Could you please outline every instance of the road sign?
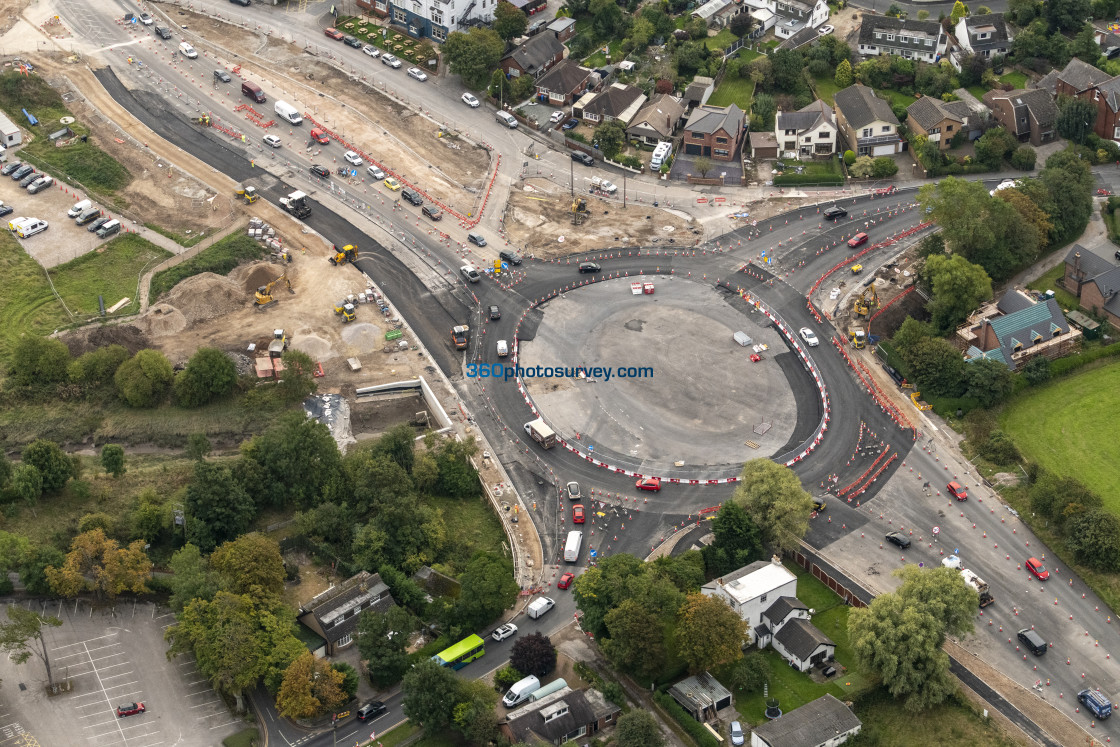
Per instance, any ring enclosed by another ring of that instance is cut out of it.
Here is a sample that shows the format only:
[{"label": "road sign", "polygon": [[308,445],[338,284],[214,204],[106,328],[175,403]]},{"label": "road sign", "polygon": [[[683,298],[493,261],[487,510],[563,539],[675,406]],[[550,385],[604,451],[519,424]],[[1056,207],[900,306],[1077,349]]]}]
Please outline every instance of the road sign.
[{"label": "road sign", "polygon": [[932,529],[932,533],[935,535],[939,534],[940,530],[939,526],[934,526]]},{"label": "road sign", "polygon": [[589,555],[592,559],[593,558],[597,557],[597,550],[593,549],[589,550]]}]

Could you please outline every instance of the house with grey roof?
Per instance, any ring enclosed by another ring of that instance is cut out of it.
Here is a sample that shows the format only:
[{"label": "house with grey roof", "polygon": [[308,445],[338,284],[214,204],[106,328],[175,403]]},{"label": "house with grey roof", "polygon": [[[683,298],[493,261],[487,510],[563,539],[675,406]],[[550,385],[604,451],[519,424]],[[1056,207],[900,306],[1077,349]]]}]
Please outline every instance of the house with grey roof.
[{"label": "house with grey roof", "polygon": [[984,103],[991,109],[993,118],[1022,142],[1029,142],[1036,147],[1052,141],[1057,137],[1056,124],[1058,109],[1050,92],[1043,89],[1018,89],[1011,91],[990,90],[984,94]]},{"label": "house with grey roof", "polygon": [[545,98],[550,106],[559,107],[569,105],[586,90],[592,75],[592,71],[581,66],[569,58],[561,61],[536,81],[536,92],[538,99]]},{"label": "house with grey roof", "polygon": [[961,131],[968,132],[968,123],[971,112],[968,104],[962,101],[945,102],[935,97],[923,96],[907,109],[907,124],[911,132],[925,135],[930,142],[937,142],[941,150],[947,150],[953,137]]},{"label": "house with grey roof", "polygon": [[819,40],[820,36],[816,29],[810,26],[806,26],[784,40],[778,45],[778,49],[796,50],[811,44],[816,41]]},{"label": "house with grey roof", "polygon": [[562,44],[567,41],[574,35],[575,31],[576,19],[561,17],[554,20],[546,26],[546,32],[553,34]]},{"label": "house with grey roof", "polygon": [[1048,91],[1052,96],[1056,96],[1056,88],[1058,79],[1062,71],[1056,70],[1052,70],[1037,81],[1028,84],[1027,88],[1044,90]]},{"label": "house with grey roof", "polygon": [[808,620],[810,612],[808,607],[794,596],[780,596],[762,613],[760,624],[755,627],[754,632],[755,642],[760,649],[769,645],[774,634],[780,630],[786,623],[795,618],[802,618]]},{"label": "house with grey roof", "polygon": [[858,49],[860,54],[866,56],[892,55],[901,56],[918,61],[934,62],[947,50],[948,38],[939,22],[933,21],[923,21],[868,14],[864,14],[859,31]]},{"label": "house with grey roof", "polygon": [[515,743],[544,744],[561,745],[571,740],[590,741],[592,737],[607,728],[613,726],[621,712],[621,708],[607,700],[595,689],[575,690],[565,687],[508,713],[499,727],[505,738]]},{"label": "house with grey roof", "polygon": [[1054,298],[1037,298],[1021,290],[1015,289],[1006,293],[996,302],[986,304],[972,314],[956,333],[958,345],[966,348],[965,361],[988,359],[1002,362],[1012,370],[1017,370],[1028,361],[1040,355],[1050,359],[1066,355],[1080,347],[1082,331],[1070,325]]},{"label": "house with grey roof", "polygon": [[830,694],[817,699],[754,728],[751,735],[751,747],[834,747],[843,743],[860,732],[862,724],[849,707]]},{"label": "house with grey roof", "polygon": [[788,39],[807,27],[815,29],[825,23],[829,17],[830,10],[825,0],[771,0],[766,4],[775,16],[773,28],[777,39]]},{"label": "house with grey roof", "polygon": [[1105,317],[1114,327],[1120,328],[1120,251],[1110,244],[1105,244],[1098,252],[1076,243],[1065,258],[1065,273],[1058,283],[1065,289],[1078,297],[1081,308]]},{"label": "house with grey roof", "polygon": [[836,152],[838,130],[833,110],[821,100],[817,100],[795,112],[783,112],[779,110],[775,119],[775,136],[782,153],[795,153],[797,158],[827,157]]},{"label": "house with grey roof", "polygon": [[536,79],[540,78],[550,69],[564,58],[565,48],[555,35],[546,33],[536,35],[519,44],[502,58],[499,65],[506,74],[512,77],[518,77],[522,75],[529,75]]},{"label": "house with grey roof", "polygon": [[686,88],[682,98],[682,103],[688,108],[706,104],[714,89],[714,79],[707,76],[695,76],[692,81]]},{"label": "house with grey roof", "polygon": [[620,120],[625,127],[632,121],[647,99],[641,88],[616,82],[596,93],[588,93],[573,106],[573,116],[585,120],[593,125],[612,120]]},{"label": "house with grey roof", "polygon": [[714,677],[708,671],[680,680],[668,690],[668,694],[686,711],[701,724],[716,720],[718,712],[733,705],[732,694]]},{"label": "house with grey roof", "polygon": [[714,161],[732,161],[736,159],[744,136],[745,115],[737,105],[731,104],[725,107],[702,105],[693,110],[689,117],[684,129],[683,141],[685,154],[689,155],[710,157]]},{"label": "house with grey roof", "polygon": [[1013,39],[1002,13],[992,13],[984,15],[965,16],[960,19],[954,29],[955,44],[950,54],[950,61],[959,72],[961,68],[960,59],[966,55],[975,54],[987,59],[997,55],[1006,55],[1010,52]]},{"label": "house with grey roof", "polygon": [[656,94],[641,108],[631,121],[626,131],[629,138],[641,140],[644,144],[655,146],[662,141],[670,140],[685,119],[685,109],[679,99],[669,94]]},{"label": "house with grey roof", "polygon": [[806,618],[794,617],[786,622],[778,631],[773,634],[772,647],[787,660],[793,668],[803,673],[817,664],[832,660],[835,654],[835,644]]},{"label": "house with grey roof", "polygon": [[871,88],[857,83],[836,93],[834,97],[836,115],[839,129],[847,141],[847,147],[858,155],[880,156],[891,155],[901,152],[901,139],[898,132],[899,123],[888,102],[876,96]]},{"label": "house with grey roof", "polygon": [[363,571],[323,592],[301,607],[296,620],[326,641],[322,648],[314,653],[323,656],[332,656],[353,643],[360,613],[367,611],[382,613],[396,605],[387,585],[382,580],[380,575]]}]

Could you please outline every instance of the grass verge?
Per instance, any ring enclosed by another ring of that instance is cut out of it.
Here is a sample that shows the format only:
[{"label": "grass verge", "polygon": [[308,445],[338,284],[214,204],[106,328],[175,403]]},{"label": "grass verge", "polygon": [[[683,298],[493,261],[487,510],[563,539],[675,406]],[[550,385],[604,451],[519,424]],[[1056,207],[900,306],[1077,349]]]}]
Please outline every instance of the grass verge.
[{"label": "grass verge", "polygon": [[216,242],[190,259],[153,275],[150,290],[150,299],[153,304],[163,295],[184,279],[206,272],[210,272],[221,275],[228,275],[238,264],[263,258],[267,253],[266,248],[251,238],[238,231]]},{"label": "grass verge", "polygon": [[223,747],[252,747],[258,743],[259,737],[259,731],[255,728],[248,728],[244,730],[228,737],[222,741]]},{"label": "grass verge", "polygon": [[708,103],[715,106],[726,106],[733,103],[745,112],[750,112],[752,104],[755,85],[753,81],[748,78],[733,78],[729,76],[725,76],[719,87],[715,89]]},{"label": "grass verge", "polygon": [[99,314],[98,295],[103,296],[106,308],[129,296],[132,302],[117,313],[122,314],[139,311],[138,281],[143,272],[170,257],[171,253],[134,234],[123,234],[104,244],[98,249],[48,271],[56,290],[71,313],[84,319]]},{"label": "grass verge", "polygon": [[144,223],[146,227],[174,241],[184,247],[189,248],[201,242],[206,236],[205,232],[188,235],[178,233],[152,223]]},{"label": "grass verge", "polygon": [[916,713],[906,711],[882,688],[878,688],[856,699],[853,710],[862,723],[861,733],[852,744],[885,747],[902,747],[914,744],[916,734],[921,736],[921,743],[930,747],[956,747],[963,744],[972,747],[1011,747],[1017,743],[989,719],[984,719],[969,702],[961,698],[955,698],[941,705]]},{"label": "grass verge", "polygon": [[1,231],[0,236],[0,274],[3,278],[4,290],[0,295],[0,358],[7,359],[16,340],[23,333],[39,335],[49,333],[54,329],[68,324],[72,321],[52,292],[46,274],[41,266],[25,252],[16,239],[8,231]]}]

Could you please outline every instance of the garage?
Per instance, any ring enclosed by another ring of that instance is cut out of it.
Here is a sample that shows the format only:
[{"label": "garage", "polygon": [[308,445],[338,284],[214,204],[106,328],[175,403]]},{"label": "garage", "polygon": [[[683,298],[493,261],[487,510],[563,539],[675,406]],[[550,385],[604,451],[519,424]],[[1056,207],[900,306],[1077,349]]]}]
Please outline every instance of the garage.
[{"label": "garage", "polygon": [[706,156],[710,155],[710,147],[705,148],[700,144],[685,144],[685,155]]},{"label": "garage", "polygon": [[882,145],[873,147],[872,156],[888,156],[896,153],[896,145],[892,144],[893,145]]}]

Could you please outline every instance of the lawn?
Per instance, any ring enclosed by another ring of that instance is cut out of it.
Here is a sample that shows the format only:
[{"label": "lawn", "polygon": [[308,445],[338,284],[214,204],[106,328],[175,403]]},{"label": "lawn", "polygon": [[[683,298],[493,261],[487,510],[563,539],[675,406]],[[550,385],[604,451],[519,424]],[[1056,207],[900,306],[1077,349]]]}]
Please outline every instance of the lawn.
[{"label": "lawn", "polygon": [[222,743],[223,747],[251,747],[256,744],[259,739],[259,731],[255,728],[249,728],[230,736],[224,739]]},{"label": "lawn", "polygon": [[823,76],[818,78],[813,78],[813,88],[818,98],[824,101],[830,106],[834,106],[834,96],[841,88],[836,84],[833,76]]},{"label": "lawn", "polygon": [[99,314],[98,295],[103,296],[106,309],[127,296],[132,302],[117,312],[123,314],[139,311],[138,282],[143,273],[171,256],[169,252],[134,234],[123,234],[104,244],[96,250],[49,271],[52,282],[69,311],[78,318],[89,318]]},{"label": "lawn", "polygon": [[506,540],[500,522],[484,498],[462,500],[444,497],[427,497],[424,502],[441,510],[446,527],[448,537],[454,539],[449,548],[448,555],[443,564],[451,566],[451,575],[456,575],[464,570],[472,555],[479,550],[491,550],[501,547]]},{"label": "lawn", "polygon": [[46,334],[59,327],[68,325],[72,320],[52,293],[44,269],[25,252],[10,232],[0,232],[0,271],[4,284],[4,293],[0,295],[0,358],[6,359],[16,338],[23,333]]},{"label": "lawn", "polygon": [[730,29],[725,27],[718,34],[711,36],[707,39],[707,45],[709,49],[716,49],[727,50],[739,37],[732,33]]},{"label": "lawn", "polygon": [[[353,36],[378,48],[392,52],[396,56],[408,61],[426,65],[427,60],[434,56],[434,50],[428,41],[419,42],[396,30],[385,28],[370,20],[359,17],[342,16],[335,20],[335,28],[345,34]],[[349,29],[346,24],[352,24]],[[397,35],[400,39],[393,39]],[[388,30],[387,34],[381,33]]]},{"label": "lawn", "polygon": [[1079,306],[1079,300],[1072,294],[1058,286],[1056,281],[1064,275],[1065,263],[1063,262],[1053,268],[1035,281],[1029,284],[1028,288],[1041,291],[1053,290],[1058,304],[1064,309],[1076,310]]},{"label": "lawn", "polygon": [[210,272],[221,275],[228,275],[238,264],[259,259],[267,253],[266,249],[253,239],[236,231],[211,245],[191,259],[160,272],[153,276],[150,287],[150,299],[154,303],[165,293],[171,290],[176,284],[189,277],[206,272]]},{"label": "lawn", "polygon": [[893,108],[901,104],[903,106],[908,107],[912,104],[917,101],[916,97],[904,94],[894,90],[888,89],[882,89],[880,92],[886,95],[887,99]]},{"label": "lawn", "polygon": [[882,747],[907,747],[914,744],[917,736],[924,747],[956,747],[963,744],[972,747],[1011,747],[1017,743],[1008,737],[991,721],[986,721],[967,702],[955,700],[917,713],[906,711],[884,689],[880,688],[856,700],[853,711],[863,724],[857,743]]},{"label": "lawn", "polygon": [[1120,473],[1114,465],[1120,464],[1120,441],[1114,438],[1111,415],[1120,405],[1120,365],[1112,364],[1068,376],[1044,386],[1032,388],[1006,406],[1000,418],[1002,429],[1010,435],[1025,457],[1037,462],[1053,473],[1077,479],[1102,498],[1106,508],[1120,515]]},{"label": "lawn", "polygon": [[749,114],[751,107],[755,85],[753,81],[748,78],[734,78],[726,76],[710,97],[708,103],[714,106],[726,106],[733,103],[745,112]]},{"label": "lawn", "polygon": [[1021,89],[1027,87],[1028,79],[1024,73],[1017,71],[1012,71],[1000,77],[999,80],[1004,83],[1008,83],[1014,86],[1015,89]]},{"label": "lawn", "polygon": [[603,50],[603,46],[607,46],[610,51],[610,58],[612,62],[618,62],[622,60],[623,56],[621,50],[622,43],[621,40],[612,40],[606,45],[600,46],[595,53],[584,59],[582,64],[593,69],[601,67],[608,64],[607,57]]}]

